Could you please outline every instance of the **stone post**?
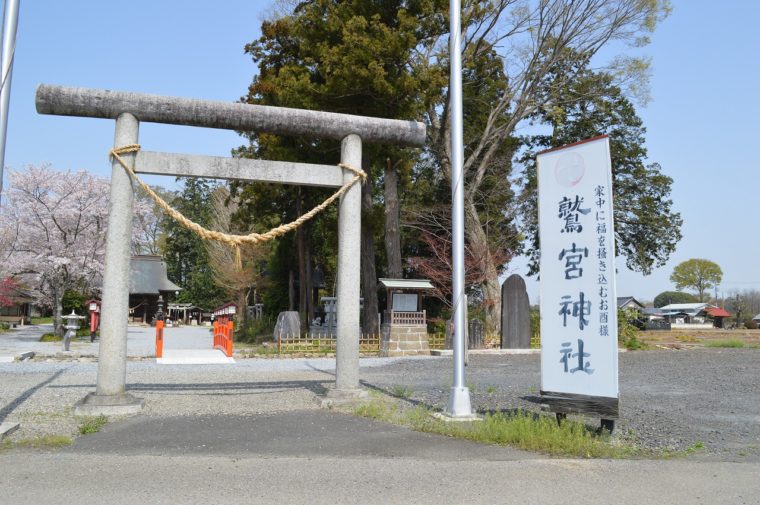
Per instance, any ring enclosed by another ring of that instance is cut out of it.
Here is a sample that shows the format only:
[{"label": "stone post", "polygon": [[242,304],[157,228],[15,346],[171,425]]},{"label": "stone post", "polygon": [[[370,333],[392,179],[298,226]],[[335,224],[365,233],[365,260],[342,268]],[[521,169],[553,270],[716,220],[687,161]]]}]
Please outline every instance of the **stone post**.
[{"label": "stone post", "polygon": [[[108,228],[106,238],[105,267],[103,283],[101,331],[96,392],[88,395],[74,407],[74,415],[117,415],[137,412],[142,408],[143,400],[132,397],[125,390],[126,374],[127,338],[132,219],[133,211],[133,187],[129,176],[117,161],[113,159],[112,168]],[[139,123],[135,116],[124,112],[116,120],[114,147],[138,143]],[[134,154],[122,155],[127,163],[133,163]]]},{"label": "stone post", "polygon": [[501,315],[502,319],[501,332],[501,348],[518,349],[529,349],[531,336],[530,308],[525,281],[516,273],[507,278],[502,287],[502,300]]},{"label": "stone post", "polygon": [[[359,379],[360,293],[361,195],[361,186],[356,183],[340,198],[338,228],[337,307],[336,377],[336,387],[328,392],[328,403],[345,403],[366,395],[359,387]],[[352,133],[343,139],[341,147],[341,162],[360,168],[362,157],[362,148],[361,137]],[[353,172],[344,169],[344,182],[349,182],[354,176]]]}]

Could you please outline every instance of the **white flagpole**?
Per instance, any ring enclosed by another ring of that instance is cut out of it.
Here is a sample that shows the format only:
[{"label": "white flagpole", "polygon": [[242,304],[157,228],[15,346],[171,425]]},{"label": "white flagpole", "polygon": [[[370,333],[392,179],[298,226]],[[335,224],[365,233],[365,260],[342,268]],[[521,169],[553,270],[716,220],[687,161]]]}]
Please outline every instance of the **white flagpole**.
[{"label": "white flagpole", "polygon": [[13,61],[15,53],[19,6],[19,0],[5,0],[3,20],[2,47],[0,86],[0,195],[2,192],[3,184],[4,164],[9,105]]},{"label": "white flagpole", "polygon": [[469,389],[464,385],[464,352],[466,325],[465,315],[464,276],[464,204],[462,98],[461,59],[461,9],[460,0],[450,0],[450,98],[451,154],[452,216],[452,283],[453,291],[452,296],[454,333],[452,344],[454,356],[454,380],[445,414],[451,417],[472,417]]}]

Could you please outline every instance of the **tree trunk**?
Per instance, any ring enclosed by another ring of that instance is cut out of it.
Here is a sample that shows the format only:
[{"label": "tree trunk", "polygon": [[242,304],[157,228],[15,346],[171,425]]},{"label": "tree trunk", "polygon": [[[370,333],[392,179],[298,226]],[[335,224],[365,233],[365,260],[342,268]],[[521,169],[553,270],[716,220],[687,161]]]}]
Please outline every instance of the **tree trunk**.
[{"label": "tree trunk", "polygon": [[294,272],[291,267],[289,271],[288,286],[289,311],[293,311],[295,308],[295,285]]},{"label": "tree trunk", "polygon": [[237,307],[236,322],[236,327],[239,328],[244,326],[246,322],[247,318],[247,299],[248,289],[244,288],[236,291],[235,294]]},{"label": "tree trunk", "polygon": [[[309,237],[310,231],[308,222],[297,228],[296,233],[298,257],[299,281],[299,313],[301,317],[302,328],[307,328],[313,317],[314,310],[313,310],[311,293],[312,289],[311,274],[311,242]],[[299,217],[302,213],[302,193],[300,187],[296,204],[296,212]]]},{"label": "tree trunk", "polygon": [[384,182],[385,222],[385,244],[387,260],[387,270],[386,275],[390,278],[403,278],[401,254],[400,233],[399,220],[400,222],[398,190],[398,179],[395,167],[388,158],[385,171]]},{"label": "tree trunk", "polygon": [[64,333],[62,314],[63,310],[62,303],[64,289],[60,286],[56,285],[52,286],[53,292],[53,314],[54,332],[58,337],[63,337]]},{"label": "tree trunk", "polygon": [[483,305],[485,316],[485,330],[487,335],[498,335],[500,331],[500,322],[501,292],[497,269],[491,254],[487,239],[471,196],[466,193],[465,198],[465,228],[472,257],[476,262],[476,266],[482,275],[481,286],[483,297]]},{"label": "tree trunk", "polygon": [[[362,213],[361,242],[361,285],[364,302],[364,333],[375,335],[379,334],[379,329],[377,319],[378,308],[377,281],[375,262],[373,230],[368,219],[372,212],[372,187],[370,182],[362,185]],[[368,181],[371,181],[370,167],[365,157],[362,164],[367,176]]]}]

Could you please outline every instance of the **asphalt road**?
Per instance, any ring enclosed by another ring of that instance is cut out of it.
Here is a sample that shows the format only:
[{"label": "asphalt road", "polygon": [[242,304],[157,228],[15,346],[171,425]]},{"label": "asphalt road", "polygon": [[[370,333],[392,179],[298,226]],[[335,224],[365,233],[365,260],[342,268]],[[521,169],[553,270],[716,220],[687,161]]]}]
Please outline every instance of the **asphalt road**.
[{"label": "asphalt road", "polygon": [[[760,350],[754,349],[628,352],[620,355],[622,418],[618,425],[646,446],[682,448],[701,441],[707,447],[694,455],[673,460],[598,460],[552,459],[540,455],[420,433],[319,408],[316,400],[334,380],[334,359],[239,360],[235,365],[201,366],[161,366],[149,361],[129,361],[127,375],[128,389],[147,401],[144,414],[108,423],[99,433],[77,437],[73,445],[58,451],[15,449],[0,451],[0,503],[268,503],[414,503],[551,503],[580,502],[588,504],[760,504],[760,395],[758,367]],[[23,427],[10,438],[16,440],[48,434],[77,435],[77,423],[67,409],[94,387],[97,363],[65,360],[0,364],[0,420],[20,421]],[[534,400],[540,384],[537,356],[472,356],[466,374],[475,407],[486,409],[538,408]],[[364,387],[391,394],[403,385],[411,402],[441,407],[446,401],[452,368],[451,358],[362,359],[361,377]]]}]

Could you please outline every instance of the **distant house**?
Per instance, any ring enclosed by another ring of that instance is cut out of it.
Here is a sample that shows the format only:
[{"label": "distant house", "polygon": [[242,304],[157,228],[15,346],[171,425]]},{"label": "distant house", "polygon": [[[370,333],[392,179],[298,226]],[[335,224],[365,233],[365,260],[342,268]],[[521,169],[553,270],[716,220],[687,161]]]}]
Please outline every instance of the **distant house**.
[{"label": "distant house", "polygon": [[716,306],[706,303],[683,303],[681,304],[670,304],[660,308],[665,319],[669,320],[673,325],[673,327],[703,327],[707,328],[714,327],[723,327],[723,321],[725,317],[731,317],[730,313]]},{"label": "distant house", "polygon": [[628,296],[626,297],[617,297],[617,307],[620,309],[632,309],[640,312],[645,309],[644,305],[639,302],[633,297]]},{"label": "distant house", "polygon": [[131,258],[130,269],[129,314],[130,321],[135,322],[149,323],[153,321],[158,310],[158,301],[160,295],[164,304],[161,310],[166,310],[166,304],[171,296],[182,289],[168,279],[166,266],[161,256],[143,255],[136,255]]},{"label": "distant house", "polygon": [[32,294],[21,287],[16,286],[11,288],[5,297],[12,305],[6,306],[0,305],[0,321],[8,323],[11,325],[21,325],[28,324],[32,316],[38,315],[33,303],[34,299]]}]

